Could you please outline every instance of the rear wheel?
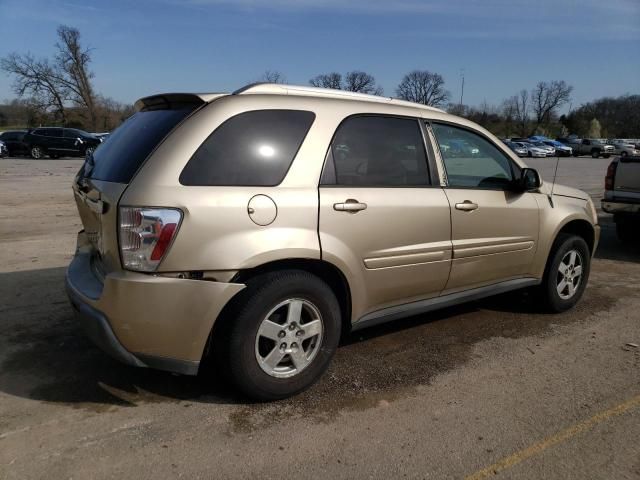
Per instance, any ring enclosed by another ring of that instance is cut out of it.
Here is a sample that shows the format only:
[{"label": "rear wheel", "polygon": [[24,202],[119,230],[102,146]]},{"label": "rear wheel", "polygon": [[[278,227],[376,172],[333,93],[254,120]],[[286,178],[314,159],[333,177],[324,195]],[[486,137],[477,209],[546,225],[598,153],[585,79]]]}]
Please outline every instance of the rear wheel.
[{"label": "rear wheel", "polygon": [[585,290],[589,275],[591,255],[587,244],[583,238],[570,234],[559,234],[555,242],[548,260],[542,283],[539,287],[540,299],[545,310],[557,313],[565,311],[573,307],[580,299]]},{"label": "rear wheel", "polygon": [[593,158],[597,158],[601,155],[600,154],[599,150],[595,149],[594,148],[591,152],[592,159]]},{"label": "rear wheel", "polygon": [[625,157],[629,154],[628,153],[627,151],[623,151],[620,153],[621,157]]},{"label": "rear wheel", "polygon": [[41,147],[37,146],[33,146],[30,150],[30,154],[33,159],[42,159],[44,156],[44,151]]},{"label": "rear wheel", "polygon": [[302,391],[317,381],[328,367],[338,345],[341,329],[341,317],[339,305],[331,288],[316,276],[303,271],[290,270],[265,274],[251,280],[225,318],[226,324],[216,335],[214,339],[216,352],[229,374],[231,381],[244,393],[250,397],[262,401],[286,398]]}]

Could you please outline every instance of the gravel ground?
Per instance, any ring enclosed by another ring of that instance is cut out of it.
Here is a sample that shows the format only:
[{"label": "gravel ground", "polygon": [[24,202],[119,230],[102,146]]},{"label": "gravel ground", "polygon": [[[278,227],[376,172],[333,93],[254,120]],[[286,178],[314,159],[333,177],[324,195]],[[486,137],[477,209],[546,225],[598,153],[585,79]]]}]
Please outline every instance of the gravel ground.
[{"label": "gravel ground", "polygon": [[[79,331],[65,297],[63,279],[80,227],[69,186],[80,160],[1,159],[0,164],[0,479],[63,478],[435,478],[592,479],[638,479],[640,470],[640,349],[626,344],[640,344],[640,248],[619,245],[609,216],[602,216],[603,238],[593,263],[590,285],[581,303],[569,313],[553,315],[538,314],[525,295],[511,294],[359,332],[345,339],[327,375],[312,389],[293,399],[270,404],[249,404],[221,383],[119,365],[90,344]],[[557,182],[582,188],[599,200],[608,159],[562,158]],[[553,175],[555,159],[529,161],[549,181]]]}]

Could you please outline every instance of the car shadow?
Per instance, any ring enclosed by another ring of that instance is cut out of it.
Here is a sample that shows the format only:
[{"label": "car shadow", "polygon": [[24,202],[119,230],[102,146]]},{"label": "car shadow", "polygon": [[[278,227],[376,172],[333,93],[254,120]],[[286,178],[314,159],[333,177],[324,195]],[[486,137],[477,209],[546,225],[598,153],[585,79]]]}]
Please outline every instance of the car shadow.
[{"label": "car shadow", "polygon": [[[77,323],[64,291],[64,267],[0,274],[0,391],[14,396],[61,404],[93,411],[103,411],[118,407],[134,407],[144,403],[189,401],[216,404],[241,404],[246,407],[252,404],[235,391],[213,367],[197,377],[181,376],[149,369],[140,369],[120,364],[103,353],[86,338]],[[480,341],[496,337],[515,338],[546,334],[555,324],[581,321],[589,313],[607,308],[616,301],[588,289],[585,297],[575,310],[563,315],[541,315],[526,294],[517,292],[409,318],[345,335],[329,371],[312,389],[283,403],[296,410],[313,408],[323,412],[348,407],[383,396],[430,383],[432,377],[472,359],[473,346]],[[250,409],[238,417],[242,428],[248,424],[242,419],[256,411]]]},{"label": "car shadow", "polygon": [[611,215],[600,215],[599,220],[601,228],[601,235],[599,244],[595,254],[595,258],[618,261],[640,263],[640,237],[634,243],[623,243],[617,237],[615,224]]}]

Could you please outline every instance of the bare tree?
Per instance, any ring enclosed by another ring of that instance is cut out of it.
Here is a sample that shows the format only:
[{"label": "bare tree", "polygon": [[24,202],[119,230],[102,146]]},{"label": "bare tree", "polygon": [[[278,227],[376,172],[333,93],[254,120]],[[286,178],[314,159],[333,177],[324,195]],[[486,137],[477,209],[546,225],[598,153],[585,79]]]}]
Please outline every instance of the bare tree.
[{"label": "bare tree", "polygon": [[30,53],[23,55],[13,53],[0,60],[0,68],[7,73],[14,76],[13,91],[21,98],[25,97],[30,98],[30,104],[44,113],[53,112],[62,124],[66,123],[65,106],[69,93],[68,89],[57,81],[58,74],[47,59],[36,60]]},{"label": "bare tree", "polygon": [[380,86],[376,85],[375,78],[371,75],[362,71],[354,71],[346,73],[343,89],[349,91],[377,95],[383,95],[383,90]]},{"label": "bare tree", "polygon": [[310,85],[316,87],[338,89],[342,89],[342,74],[335,72],[331,72],[333,73],[319,75],[309,80]]},{"label": "bare tree", "polygon": [[573,88],[564,81],[551,81],[549,82],[539,82],[531,93],[532,108],[535,115],[536,124],[534,130],[541,125],[549,123],[557,108],[568,102]]},{"label": "bare tree", "polygon": [[405,75],[396,90],[396,95],[402,99],[426,105],[439,107],[445,104],[450,97],[450,93],[444,87],[444,78],[439,74],[426,71],[415,70]]},{"label": "bare tree", "polygon": [[527,135],[527,130],[530,117],[530,103],[529,94],[526,89],[522,89],[519,93],[505,100],[503,107],[503,115],[508,118],[513,118],[518,126],[518,132],[521,137]]},{"label": "bare tree", "polygon": [[96,129],[97,117],[95,95],[91,80],[94,75],[88,68],[91,61],[91,50],[83,48],[80,42],[80,32],[75,28],[60,25],[57,30],[59,40],[56,45],[58,51],[55,57],[58,68],[62,74],[57,81],[71,92],[71,99],[75,104],[86,108],[89,115],[91,128]]},{"label": "bare tree", "polygon": [[282,72],[274,70],[266,70],[260,78],[259,81],[262,82],[274,83],[279,84],[283,84],[287,81],[286,77]]}]

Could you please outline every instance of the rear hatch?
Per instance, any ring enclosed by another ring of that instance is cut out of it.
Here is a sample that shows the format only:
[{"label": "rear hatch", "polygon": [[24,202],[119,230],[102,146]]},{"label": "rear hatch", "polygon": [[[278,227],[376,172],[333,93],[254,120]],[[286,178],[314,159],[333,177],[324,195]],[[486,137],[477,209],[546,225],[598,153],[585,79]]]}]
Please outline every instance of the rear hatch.
[{"label": "rear hatch", "polygon": [[88,240],[92,247],[92,264],[94,272],[101,277],[114,270],[121,269],[118,241],[118,203],[127,186],[135,175],[158,145],[165,139],[176,126],[205,103],[199,96],[186,94],[171,94],[145,98],[136,103],[137,112],[128,119],[109,136],[85,161],[74,181],[73,190],[79,214]]},{"label": "rear hatch", "polygon": [[616,199],[623,200],[628,200],[640,203],[640,156],[625,156],[619,158],[615,174],[613,194]]}]

